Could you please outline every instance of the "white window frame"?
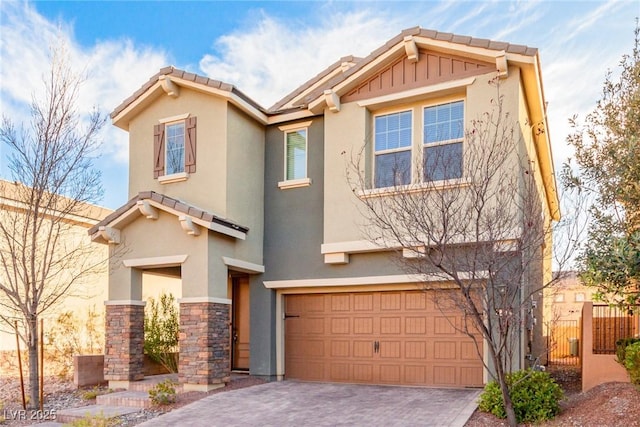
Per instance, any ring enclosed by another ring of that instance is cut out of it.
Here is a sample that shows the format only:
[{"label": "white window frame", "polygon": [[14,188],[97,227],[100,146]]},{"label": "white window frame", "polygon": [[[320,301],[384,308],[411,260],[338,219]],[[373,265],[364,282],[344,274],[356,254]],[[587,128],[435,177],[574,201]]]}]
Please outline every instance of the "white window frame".
[{"label": "white window frame", "polygon": [[[185,156],[186,146],[185,148],[186,140],[185,136],[186,128],[186,124],[185,120],[172,121],[174,122],[165,123],[165,135],[164,148],[165,154],[165,172],[167,176],[171,176],[185,173]],[[169,128],[173,126],[177,126],[182,125],[183,132],[182,139],[182,169],[178,171],[174,172],[169,172]]]},{"label": "white window frame", "polygon": [[[409,185],[414,181],[413,171],[414,149],[414,142],[415,120],[414,108],[408,107],[393,110],[376,113],[373,116],[372,124],[373,130],[372,134],[373,136],[372,153],[373,151],[372,172],[372,189],[379,189],[400,187],[403,185],[393,185],[389,187],[376,187],[376,156],[379,155],[389,154],[399,152],[409,151],[410,155],[409,176]],[[409,146],[377,151],[376,148],[376,119],[379,117],[403,113],[407,112],[411,113],[411,137]]]},{"label": "white window frame", "polygon": [[[420,181],[422,183],[442,183],[461,180],[464,179],[464,157],[466,142],[466,107],[467,103],[465,97],[453,98],[447,101],[433,102],[421,106],[421,144]],[[461,138],[452,139],[428,143],[426,142],[425,133],[426,122],[425,119],[425,112],[427,108],[436,107],[443,105],[456,103],[459,102],[463,102],[462,133]],[[462,144],[462,165],[460,177],[447,178],[429,181],[425,179],[425,152],[427,148],[456,144]]]},{"label": "white window frame", "polygon": [[[165,125],[165,137],[163,150],[163,154],[165,162],[165,174],[158,177],[157,179],[160,184],[168,184],[187,180],[189,178],[189,174],[184,171],[186,168],[185,162],[186,150],[186,119],[190,117],[191,113],[185,113],[179,115],[163,118],[158,121]],[[171,174],[166,174],[167,168],[167,134],[168,136],[167,128],[168,126],[182,122],[185,128],[185,134],[183,144],[185,144],[183,155],[183,172]]]},{"label": "white window frame", "polygon": [[[300,123],[296,123],[289,125],[280,126],[279,128],[283,133],[283,180],[277,183],[280,189],[285,189],[303,187],[311,185],[311,180],[308,176],[309,162],[309,130],[312,120]],[[287,168],[288,164],[287,151],[287,135],[291,133],[302,131],[303,129],[305,132],[305,154],[304,177],[295,179],[287,179]]]}]

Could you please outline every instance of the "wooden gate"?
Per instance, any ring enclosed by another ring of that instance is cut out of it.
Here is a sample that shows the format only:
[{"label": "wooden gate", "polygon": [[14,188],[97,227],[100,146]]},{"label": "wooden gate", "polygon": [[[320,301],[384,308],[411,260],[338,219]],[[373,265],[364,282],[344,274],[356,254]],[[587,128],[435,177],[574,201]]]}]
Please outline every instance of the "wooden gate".
[{"label": "wooden gate", "polygon": [[581,336],[579,322],[578,320],[558,320],[549,325],[547,334],[548,340],[547,346],[548,350],[548,363],[554,365],[561,365],[580,366],[580,346],[579,337]]}]

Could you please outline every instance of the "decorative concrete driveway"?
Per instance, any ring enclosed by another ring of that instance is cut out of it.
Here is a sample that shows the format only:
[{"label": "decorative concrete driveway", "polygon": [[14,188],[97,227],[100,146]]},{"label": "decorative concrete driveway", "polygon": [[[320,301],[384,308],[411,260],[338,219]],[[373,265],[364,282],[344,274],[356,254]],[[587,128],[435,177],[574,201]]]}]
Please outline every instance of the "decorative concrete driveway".
[{"label": "decorative concrete driveway", "polygon": [[312,383],[285,381],[264,384],[212,395],[139,425],[144,427],[172,426],[314,426],[463,426],[476,408],[476,400],[481,390],[473,389],[443,389]]}]

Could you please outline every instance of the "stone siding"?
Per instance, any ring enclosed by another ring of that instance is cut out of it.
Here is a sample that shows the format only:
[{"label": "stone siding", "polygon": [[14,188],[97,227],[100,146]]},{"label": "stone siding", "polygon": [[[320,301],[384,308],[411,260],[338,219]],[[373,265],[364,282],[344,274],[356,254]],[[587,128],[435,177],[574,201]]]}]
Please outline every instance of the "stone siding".
[{"label": "stone siding", "polygon": [[180,333],[179,378],[181,383],[203,385],[227,383],[230,379],[230,305],[217,303],[205,302],[201,303],[180,303]]},{"label": "stone siding", "polygon": [[144,305],[106,305],[105,351],[104,370],[104,380],[125,381],[134,381],[144,379],[143,371],[144,357],[143,353],[144,339]]}]

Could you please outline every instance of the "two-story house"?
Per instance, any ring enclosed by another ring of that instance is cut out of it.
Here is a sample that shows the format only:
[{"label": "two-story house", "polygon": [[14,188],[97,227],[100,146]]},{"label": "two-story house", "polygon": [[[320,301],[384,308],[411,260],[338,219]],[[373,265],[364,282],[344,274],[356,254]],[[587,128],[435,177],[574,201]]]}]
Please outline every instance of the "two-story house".
[{"label": "two-story house", "polygon": [[[499,75],[506,108],[526,126],[522,143],[535,148],[523,149],[539,167],[535,170],[542,194],[537,203],[546,223],[552,220],[558,204],[547,132],[532,132],[532,124],[546,129],[545,105],[537,49],[415,28],[403,32],[364,58],[344,57],[266,110],[232,85],[170,67],[161,70],[112,112],[113,123],[130,134],[129,202],[89,231],[95,240],[112,246],[127,245],[121,256],[111,259],[107,307],[105,375],[114,388],[142,378],[143,308],[141,277],[148,272],[161,272],[181,279],[179,375],[185,389],[208,390],[226,382],[232,370],[244,370],[258,376],[324,381],[461,387],[482,385],[488,376],[472,340],[450,324],[465,314],[453,308],[446,312],[435,308],[412,276],[391,260],[392,249],[373,244],[364,237],[359,203],[346,178],[344,154],[373,138],[367,157],[372,187],[382,187],[410,175],[411,164],[430,150],[442,151],[462,162],[466,153],[464,129],[472,118],[489,109],[494,93],[489,81]],[[448,136],[434,141],[426,140],[433,125],[452,130]],[[461,179],[462,168],[452,168],[435,180]],[[545,268],[537,268],[537,275],[528,280],[543,283]],[[406,163],[398,175],[398,159]],[[517,363],[524,366],[524,351]]]}]

